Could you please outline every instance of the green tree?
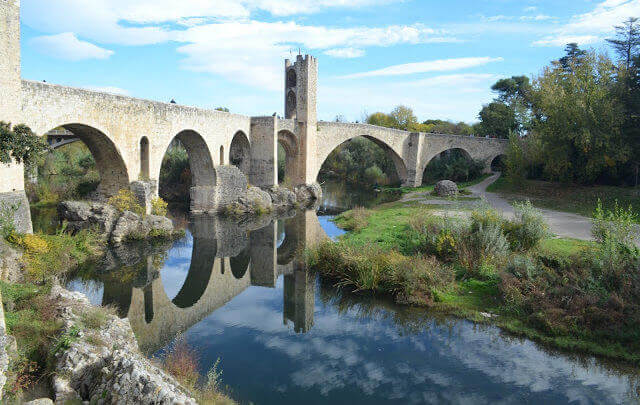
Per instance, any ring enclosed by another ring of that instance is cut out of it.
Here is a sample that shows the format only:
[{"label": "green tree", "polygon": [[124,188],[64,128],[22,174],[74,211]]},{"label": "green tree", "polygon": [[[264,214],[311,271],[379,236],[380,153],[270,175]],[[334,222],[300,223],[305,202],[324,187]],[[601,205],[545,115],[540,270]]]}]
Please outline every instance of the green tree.
[{"label": "green tree", "polygon": [[395,128],[409,131],[414,129],[417,124],[417,119],[412,109],[402,105],[398,105],[390,114],[390,116],[395,124],[396,124]]},{"label": "green tree", "polygon": [[509,137],[510,133],[518,131],[519,127],[515,112],[511,107],[502,102],[493,102],[483,107],[479,114],[480,124],[477,128],[479,135],[486,136],[490,136],[505,139]]},{"label": "green tree", "polygon": [[498,101],[507,105],[513,110],[516,117],[517,125],[517,132],[521,134],[530,129],[532,120],[531,107],[531,93],[532,89],[530,79],[525,76],[513,76],[510,78],[501,79],[492,86],[492,90],[498,94]]},{"label": "green tree", "polygon": [[534,112],[537,117],[533,130],[540,139],[545,155],[544,172],[549,179],[567,182],[592,183],[601,176],[614,172],[628,160],[630,151],[623,138],[624,109],[622,103],[611,94],[615,85],[616,70],[611,60],[604,55],[589,52],[578,58],[569,59],[568,66],[559,61],[546,68],[541,76],[534,81],[533,100]]},{"label": "green tree", "polygon": [[367,123],[369,124],[383,127],[394,128],[397,126],[397,122],[393,118],[387,114],[381,112],[377,112],[372,114],[367,117]]},{"label": "green tree", "polygon": [[578,43],[570,43],[566,45],[565,50],[566,55],[558,60],[564,71],[571,72],[574,66],[580,65],[580,63],[587,54],[587,52],[579,48]]},{"label": "green tree", "polygon": [[607,41],[615,50],[621,59],[624,61],[626,69],[629,70],[632,64],[634,56],[637,55],[638,50],[640,47],[640,26],[638,23],[638,18],[631,17],[623,23],[623,25],[615,27],[616,33],[616,38],[612,39],[607,39]]},{"label": "green tree", "polygon": [[45,141],[33,133],[30,128],[22,124],[11,127],[10,123],[0,121],[0,162],[7,164],[14,160],[18,162],[24,162],[28,164],[32,163],[36,163],[38,158],[49,148]]}]

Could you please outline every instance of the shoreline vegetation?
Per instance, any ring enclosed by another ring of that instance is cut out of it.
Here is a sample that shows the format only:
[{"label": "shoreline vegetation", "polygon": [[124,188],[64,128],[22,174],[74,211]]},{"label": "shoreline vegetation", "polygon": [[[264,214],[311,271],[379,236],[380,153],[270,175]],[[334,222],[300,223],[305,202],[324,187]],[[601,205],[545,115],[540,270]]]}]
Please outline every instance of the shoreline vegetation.
[{"label": "shoreline vegetation", "polygon": [[481,323],[491,323],[509,332],[559,349],[596,355],[636,365],[640,364],[640,312],[638,306],[640,290],[640,251],[632,242],[634,213],[624,209],[607,210],[598,205],[594,214],[594,242],[552,238],[539,212],[529,203],[515,203],[516,219],[508,220],[482,203],[466,211],[443,215],[438,206],[426,206],[417,202],[395,202],[371,209],[357,208],[339,215],[335,220],[338,226],[349,231],[335,242],[326,241],[305,251],[307,266],[339,287],[353,293],[389,296],[400,304],[415,306]]}]

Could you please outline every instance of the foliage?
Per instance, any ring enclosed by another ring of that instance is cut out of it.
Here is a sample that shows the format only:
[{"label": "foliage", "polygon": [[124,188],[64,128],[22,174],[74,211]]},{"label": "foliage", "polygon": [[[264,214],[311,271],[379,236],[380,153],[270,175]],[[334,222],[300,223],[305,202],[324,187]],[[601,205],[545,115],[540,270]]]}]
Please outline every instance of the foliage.
[{"label": "foliage", "polygon": [[424,170],[423,179],[423,184],[434,184],[440,180],[451,180],[455,182],[467,182],[478,178],[482,176],[484,167],[484,163],[479,161],[475,161],[470,158],[467,153],[460,149],[451,149],[440,154],[431,160]]},{"label": "foliage", "polygon": [[9,239],[11,235],[15,234],[16,230],[15,219],[15,215],[19,208],[19,205],[15,204],[10,204],[6,202],[0,202],[0,236],[4,239]]},{"label": "foliage", "polygon": [[117,210],[122,213],[122,212],[129,211],[141,216],[145,214],[145,210],[138,202],[137,198],[130,189],[121,189],[117,194],[108,199],[108,204],[113,206]]},{"label": "foliage", "polygon": [[346,230],[351,231],[357,232],[365,228],[368,224],[368,219],[371,213],[366,209],[362,207],[356,207],[353,209],[348,211],[341,214],[334,220],[339,227]]},{"label": "foliage", "polygon": [[31,203],[35,203],[39,205],[54,205],[63,200],[81,199],[98,189],[101,180],[94,159],[91,153],[83,142],[75,142],[51,151],[37,163],[37,183],[27,182],[27,194]]},{"label": "foliage", "polygon": [[166,216],[168,212],[168,205],[162,198],[158,197],[157,198],[153,198],[151,202],[151,214],[153,215],[162,216]]},{"label": "foliage", "polygon": [[32,132],[30,128],[25,125],[16,125],[12,127],[10,123],[0,121],[0,162],[6,164],[11,163],[13,159],[18,162],[33,163],[46,151],[49,149],[45,141]]},{"label": "foliage", "polygon": [[640,50],[640,27],[638,23],[638,18],[630,17],[620,26],[615,26],[617,37],[613,39],[607,39],[621,59],[625,62],[625,67],[629,69],[635,55],[637,55]]},{"label": "foliage", "polygon": [[189,160],[189,156],[184,146],[178,140],[174,140],[168,149],[163,159],[161,169],[159,183],[159,194],[165,201],[174,202],[189,202],[190,198],[191,178],[192,178]]},{"label": "foliage", "polygon": [[515,221],[510,221],[505,223],[506,235],[513,250],[523,251],[527,251],[537,247],[540,242],[548,236],[548,227],[543,217],[541,212],[532,206],[531,202],[527,200],[526,202],[515,202],[513,205],[515,213]]},{"label": "foliage", "polygon": [[328,157],[322,166],[319,176],[319,180],[324,181],[334,178],[341,179],[351,184],[380,185],[386,185],[391,183],[390,176],[396,173],[396,169],[392,159],[389,156],[382,148],[372,141],[363,137],[358,137],[344,143],[334,150]]},{"label": "foliage", "polygon": [[25,272],[28,279],[35,281],[44,281],[68,272],[97,258],[102,252],[99,241],[99,235],[85,230],[72,235],[62,231],[55,235],[31,234],[20,236],[16,236],[13,242],[24,250],[22,260],[25,266]]},{"label": "foliage", "polygon": [[496,137],[498,138],[507,139],[511,133],[518,131],[520,125],[517,120],[515,112],[511,107],[501,102],[492,102],[491,104],[485,105],[479,113],[480,123],[478,127],[478,134],[482,136]]},{"label": "foliage", "polygon": [[594,238],[599,244],[599,258],[604,270],[610,273],[619,271],[619,269],[628,267],[640,259],[640,249],[635,245],[636,241],[640,241],[640,234],[637,230],[636,222],[637,218],[631,207],[624,209],[616,204],[613,209],[609,210],[603,209],[602,205],[599,201],[594,214],[592,233]]}]

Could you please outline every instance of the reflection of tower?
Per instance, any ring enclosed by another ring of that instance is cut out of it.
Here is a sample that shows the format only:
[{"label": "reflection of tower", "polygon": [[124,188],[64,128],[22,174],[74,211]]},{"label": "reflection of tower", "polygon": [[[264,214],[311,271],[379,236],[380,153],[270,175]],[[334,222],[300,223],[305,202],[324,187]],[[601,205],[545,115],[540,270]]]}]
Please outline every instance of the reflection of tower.
[{"label": "reflection of tower", "polygon": [[284,295],[283,316],[285,326],[288,320],[294,322],[294,329],[296,333],[306,333],[313,327],[314,319],[315,291],[315,278],[303,269],[297,269],[292,274],[284,275]]}]

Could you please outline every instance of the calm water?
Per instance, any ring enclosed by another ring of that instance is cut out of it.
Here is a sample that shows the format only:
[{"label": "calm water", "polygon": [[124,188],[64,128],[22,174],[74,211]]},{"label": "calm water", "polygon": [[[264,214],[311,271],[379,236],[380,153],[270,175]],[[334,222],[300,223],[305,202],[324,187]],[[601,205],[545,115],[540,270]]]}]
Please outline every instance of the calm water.
[{"label": "calm water", "polygon": [[273,222],[235,224],[213,217],[193,217],[184,238],[166,246],[135,246],[110,252],[102,266],[91,274],[79,275],[67,284],[71,289],[86,292],[93,303],[117,305],[121,315],[129,318],[142,351],[147,355],[161,357],[180,334],[199,354],[203,375],[220,358],[223,384],[228,385],[231,395],[242,403],[271,404],[328,403],[370,404],[441,403],[477,404],[492,403],[637,403],[636,371],[608,365],[589,357],[570,356],[546,350],[531,341],[506,336],[497,328],[429,314],[423,310],[395,306],[389,302],[344,294],[305,271],[298,254],[304,246],[325,237],[335,237],[340,231],[325,217],[318,218],[314,212],[303,212],[294,217]]}]

